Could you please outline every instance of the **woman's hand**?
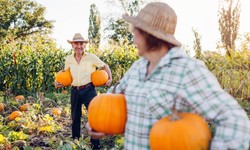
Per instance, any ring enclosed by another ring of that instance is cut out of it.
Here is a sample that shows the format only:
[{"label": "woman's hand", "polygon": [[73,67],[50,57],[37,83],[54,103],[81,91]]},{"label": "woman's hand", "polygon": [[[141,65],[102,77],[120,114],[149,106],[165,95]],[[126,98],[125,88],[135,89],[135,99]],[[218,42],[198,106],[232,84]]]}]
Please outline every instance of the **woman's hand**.
[{"label": "woman's hand", "polygon": [[64,87],[62,83],[55,81],[55,87],[60,88]]},{"label": "woman's hand", "polygon": [[103,138],[107,136],[107,134],[93,131],[88,122],[86,125],[86,128],[89,135],[90,136],[94,139],[99,139]]},{"label": "woman's hand", "polygon": [[105,86],[110,86],[112,83],[112,79],[108,79],[108,80],[105,84]]}]

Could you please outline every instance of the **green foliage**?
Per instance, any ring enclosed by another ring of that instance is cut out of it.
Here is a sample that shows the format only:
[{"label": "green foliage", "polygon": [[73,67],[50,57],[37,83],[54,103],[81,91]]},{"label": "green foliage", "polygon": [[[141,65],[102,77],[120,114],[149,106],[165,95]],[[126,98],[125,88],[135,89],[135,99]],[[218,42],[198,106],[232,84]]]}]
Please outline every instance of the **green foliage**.
[{"label": "green foliage", "polygon": [[[15,94],[21,93],[24,94],[31,93],[35,93],[38,91],[56,91],[54,84],[54,79],[55,73],[62,69],[63,69],[64,59],[67,54],[61,50],[57,49],[52,43],[54,43],[45,38],[37,36],[36,36],[18,43],[11,43],[1,46],[0,57],[0,90],[3,91],[9,89]],[[33,39],[37,42],[32,43]]]},{"label": "green foliage", "polygon": [[121,46],[117,45],[111,45],[107,47],[106,47],[101,51],[102,50],[90,49],[89,51],[96,54],[97,56],[107,64],[108,64],[112,72],[113,84],[114,84],[120,80],[123,76],[124,74],[130,67],[133,63],[133,62],[139,58],[139,56],[137,53],[137,49],[132,45],[125,43],[125,44]]},{"label": "green foliage", "polygon": [[49,32],[53,28],[52,21],[49,21],[44,18],[45,9],[46,8],[42,6],[37,4],[36,2],[28,0],[0,0],[0,42],[3,43],[8,43],[14,40],[20,39],[24,39],[28,36],[36,33],[43,34]]},{"label": "green foliage", "polygon": [[[133,40],[133,37],[130,31],[129,30],[129,25],[121,18],[117,18],[117,16],[107,16],[110,17],[108,23],[107,27],[103,30],[110,34],[107,35],[107,36],[112,42],[123,43],[123,41],[127,42],[128,40],[129,44],[132,44]],[[120,0],[119,2],[122,8],[120,9],[124,11],[123,14],[125,14],[125,13],[131,16],[132,16],[136,15],[139,11],[140,7],[144,2],[146,0],[131,0],[133,1]],[[117,7],[116,5],[115,7]]]},{"label": "green foliage", "polygon": [[223,89],[224,89],[228,92],[234,97],[238,99],[248,100],[249,102],[250,96],[250,79],[249,81],[250,73],[250,64],[249,60],[250,58],[250,54],[249,50],[245,49],[239,51],[234,50],[230,51],[231,55],[231,57],[227,57],[221,54],[214,52],[208,52],[203,56],[203,60],[206,64],[208,68],[217,78]]},{"label": "green foliage", "polygon": [[201,49],[202,51],[201,42],[201,35],[199,35],[198,31],[194,29],[191,31],[193,31],[195,39],[193,43],[194,43],[194,46],[193,47],[195,52],[195,56],[194,57],[198,59],[201,59]]},{"label": "green foliage", "polygon": [[100,26],[101,22],[100,18],[100,14],[95,4],[92,4],[90,7],[89,25],[88,33],[88,37],[90,44],[92,44],[94,47],[99,48],[101,35],[100,32]]},{"label": "green foliage", "polygon": [[125,40],[128,40],[131,45],[133,41],[133,37],[131,33],[130,31],[129,33],[128,25],[123,19],[119,19],[114,21],[112,18],[110,21],[110,26],[105,30],[110,30],[114,32],[109,32],[113,34],[111,34],[107,37],[110,37],[108,38],[118,43]]}]

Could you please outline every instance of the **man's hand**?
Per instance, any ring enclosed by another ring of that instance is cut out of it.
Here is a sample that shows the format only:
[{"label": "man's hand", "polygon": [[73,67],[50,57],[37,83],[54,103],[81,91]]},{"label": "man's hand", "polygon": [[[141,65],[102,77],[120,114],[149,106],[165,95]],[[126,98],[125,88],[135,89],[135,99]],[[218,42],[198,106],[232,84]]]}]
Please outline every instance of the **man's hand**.
[{"label": "man's hand", "polygon": [[110,86],[112,83],[112,79],[109,79],[105,84],[105,86]]},{"label": "man's hand", "polygon": [[55,87],[60,88],[64,87],[62,83],[55,81]]}]

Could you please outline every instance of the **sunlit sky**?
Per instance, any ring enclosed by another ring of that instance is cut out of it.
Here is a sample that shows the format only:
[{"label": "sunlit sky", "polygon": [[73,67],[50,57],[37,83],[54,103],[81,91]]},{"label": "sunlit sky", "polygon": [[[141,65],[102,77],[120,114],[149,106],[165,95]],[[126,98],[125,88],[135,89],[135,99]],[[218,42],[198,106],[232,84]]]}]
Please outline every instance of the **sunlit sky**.
[{"label": "sunlit sky", "polygon": [[[218,18],[217,14],[218,10],[219,0],[161,0],[168,3],[176,12],[178,19],[175,35],[178,40],[183,44],[190,48],[193,48],[194,35],[192,31],[192,28],[196,29],[201,36],[201,41],[202,49],[211,50],[216,49],[216,44],[220,39],[220,35],[218,27]],[[71,40],[74,34],[78,32],[82,34],[86,39],[88,36],[88,32],[90,5],[94,2],[101,14],[101,18],[105,18],[105,14],[112,12],[116,9],[114,8],[110,9],[104,1],[100,0],[34,0],[46,7],[46,12],[45,16],[47,20],[55,20],[53,32],[51,36],[56,40],[58,47],[61,47],[67,50],[71,49],[71,45],[67,43],[67,40]],[[239,34],[242,34],[246,32],[250,32],[250,0],[241,0],[241,16]]]}]

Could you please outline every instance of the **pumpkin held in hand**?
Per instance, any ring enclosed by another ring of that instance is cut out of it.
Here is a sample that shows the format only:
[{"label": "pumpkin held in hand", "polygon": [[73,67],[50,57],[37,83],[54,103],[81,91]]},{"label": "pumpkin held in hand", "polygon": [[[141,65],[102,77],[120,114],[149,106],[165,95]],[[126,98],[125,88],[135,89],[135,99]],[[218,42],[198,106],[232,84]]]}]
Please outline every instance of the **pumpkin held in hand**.
[{"label": "pumpkin held in hand", "polygon": [[127,118],[127,114],[126,103],[124,94],[113,94],[109,93],[111,94],[101,94],[93,98],[89,105],[88,110],[88,120],[90,125],[93,130],[104,133],[109,134],[120,134],[124,133],[125,129],[125,126]]},{"label": "pumpkin held in hand", "polygon": [[72,79],[71,74],[69,69],[67,70],[62,70],[57,73],[55,77],[55,79],[56,81],[61,83],[62,84],[64,85],[62,86],[67,86],[71,85],[72,81]]},{"label": "pumpkin held in hand", "polygon": [[175,105],[171,115],[168,116],[161,119],[155,123],[151,129],[150,134],[150,146],[152,150],[205,150],[209,149],[209,146],[211,138],[211,134],[208,126],[204,120],[204,119],[199,116],[199,115],[191,113],[178,113],[175,109]]},{"label": "pumpkin held in hand", "polygon": [[108,75],[106,71],[104,70],[98,70],[94,71],[91,75],[91,80],[94,86],[98,87],[99,86],[103,86],[108,80]]}]

